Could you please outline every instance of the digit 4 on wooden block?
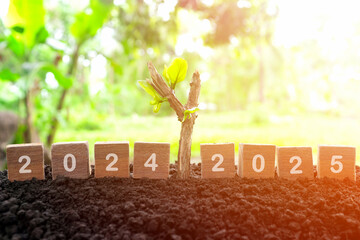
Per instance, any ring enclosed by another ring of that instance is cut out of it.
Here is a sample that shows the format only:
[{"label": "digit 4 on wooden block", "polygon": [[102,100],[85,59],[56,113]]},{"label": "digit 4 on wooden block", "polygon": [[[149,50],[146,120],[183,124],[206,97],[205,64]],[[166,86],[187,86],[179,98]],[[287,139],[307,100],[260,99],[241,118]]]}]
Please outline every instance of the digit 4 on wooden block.
[{"label": "digit 4 on wooden block", "polygon": [[273,178],[275,174],[274,172],[275,166],[275,161],[276,145],[244,144],[239,144],[239,150],[238,174],[240,177],[255,178]]},{"label": "digit 4 on wooden block", "polygon": [[201,174],[202,178],[223,178],[234,177],[236,173],[235,168],[234,158],[235,152],[234,143],[226,143],[222,144],[200,144],[201,158]]},{"label": "digit 4 on wooden block", "polygon": [[319,146],[318,152],[318,156],[317,169],[319,178],[328,177],[332,178],[343,179],[347,177],[350,179],[355,181],[356,176],[355,173],[355,169],[356,151],[355,147],[345,146]]},{"label": "digit 4 on wooden block", "polygon": [[142,178],[147,177],[145,178],[160,179],[167,179],[169,175],[170,150],[170,143],[156,143],[134,142],[134,152],[133,175],[134,178]]},{"label": "digit 4 on wooden block", "polygon": [[277,147],[277,168],[278,176],[283,178],[294,179],[301,177],[312,179],[314,178],[313,169],[312,147]]},{"label": "digit 4 on wooden block", "polygon": [[110,176],[124,178],[129,177],[129,142],[96,142],[94,147],[95,163],[95,178],[108,177],[112,177]]},{"label": "digit 4 on wooden block", "polygon": [[51,148],[52,175],[54,180],[57,176],[67,176],[65,177],[84,179],[88,178],[90,173],[89,158],[89,150],[87,141],[82,141],[78,142],[74,142],[54,143]]},{"label": "digit 4 on wooden block", "polygon": [[29,144],[15,144],[7,146],[7,153],[8,175],[8,179],[11,181],[17,180],[18,181],[28,180],[34,178],[40,179],[44,179],[44,154],[43,145],[39,143],[33,143]]}]

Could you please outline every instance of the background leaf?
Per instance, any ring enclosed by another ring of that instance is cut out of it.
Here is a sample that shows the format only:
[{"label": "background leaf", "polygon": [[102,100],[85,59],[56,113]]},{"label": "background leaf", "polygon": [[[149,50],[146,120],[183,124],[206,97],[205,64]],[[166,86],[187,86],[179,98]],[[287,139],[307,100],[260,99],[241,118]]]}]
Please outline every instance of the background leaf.
[{"label": "background leaf", "polygon": [[73,79],[69,77],[64,76],[55,66],[50,64],[48,64],[41,66],[39,69],[39,71],[44,73],[49,72],[53,73],[55,78],[59,84],[61,86],[66,89],[69,89],[73,84]]},{"label": "background leaf", "polygon": [[76,38],[78,42],[82,42],[96,35],[97,31],[101,28],[108,16],[112,7],[112,3],[107,1],[95,0],[91,0],[90,7],[83,12],[79,12],[75,17],[75,22],[71,25],[70,30],[71,34]]},{"label": "background leaf", "polygon": [[35,44],[36,40],[36,36],[39,30],[44,27],[45,23],[45,12],[42,0],[11,0],[10,3],[8,12],[4,22],[6,27],[12,28],[14,37],[19,41],[23,42],[27,47],[31,48]]},{"label": "background leaf", "polygon": [[20,77],[20,75],[12,72],[11,71],[10,69],[3,69],[1,70],[0,71],[0,80],[15,81]]}]

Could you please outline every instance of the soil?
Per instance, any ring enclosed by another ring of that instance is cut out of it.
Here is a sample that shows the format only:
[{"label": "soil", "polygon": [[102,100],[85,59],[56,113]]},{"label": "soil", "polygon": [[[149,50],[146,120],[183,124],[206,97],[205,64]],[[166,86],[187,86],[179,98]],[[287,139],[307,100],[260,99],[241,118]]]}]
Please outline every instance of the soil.
[{"label": "soil", "polygon": [[201,165],[192,165],[192,178],[185,180],[175,179],[176,168],[173,164],[170,173],[170,180],[128,179],[105,178],[81,180],[62,178],[51,180],[50,168],[46,167],[46,180],[33,180],[21,182],[8,182],[6,171],[0,172],[0,239],[131,239],[135,240],[148,239],[171,239],[175,240],[186,239],[264,239],[270,240],[281,239],[360,239],[360,183],[347,180],[323,179],[291,181],[277,178],[260,180],[239,178],[225,179],[199,179]]}]

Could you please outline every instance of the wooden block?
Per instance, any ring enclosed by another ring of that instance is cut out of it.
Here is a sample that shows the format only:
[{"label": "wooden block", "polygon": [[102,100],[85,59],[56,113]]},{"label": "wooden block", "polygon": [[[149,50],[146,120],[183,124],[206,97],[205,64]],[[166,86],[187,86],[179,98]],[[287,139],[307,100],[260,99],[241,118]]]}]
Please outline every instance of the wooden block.
[{"label": "wooden block", "polygon": [[274,173],[275,167],[275,161],[276,145],[269,145],[247,144],[240,144],[239,147],[238,175],[241,177],[252,178],[274,178],[275,172]]},{"label": "wooden block", "polygon": [[107,177],[111,177],[128,178],[129,176],[129,142],[96,142],[94,146],[95,164],[95,178]]},{"label": "wooden block", "polygon": [[222,144],[200,144],[201,158],[201,174],[202,178],[230,178],[234,177],[236,173],[235,168],[234,158],[235,152],[234,143],[226,143]]},{"label": "wooden block", "polygon": [[319,178],[328,177],[332,178],[343,179],[347,177],[352,180],[356,181],[355,167],[356,155],[356,151],[355,147],[345,146],[319,146],[318,152],[318,156],[317,169],[318,173],[317,175]]},{"label": "wooden block", "polygon": [[43,145],[39,143],[32,143],[30,144],[15,144],[7,146],[7,154],[8,174],[8,178],[11,182],[15,180],[20,181],[28,180],[34,178],[40,179],[44,179],[44,152]]},{"label": "wooden block", "polygon": [[134,142],[134,153],[133,176],[135,178],[145,178],[143,177],[154,179],[167,179],[169,175],[170,150],[170,143],[154,143],[138,142]]},{"label": "wooden block", "polygon": [[52,176],[54,180],[58,176],[63,176],[73,178],[84,179],[88,178],[90,173],[89,158],[89,150],[87,141],[82,141],[78,142],[74,142],[54,143],[51,148],[52,170]]},{"label": "wooden block", "polygon": [[312,179],[314,178],[313,169],[312,147],[277,147],[277,168],[278,176],[282,178],[293,179],[301,177]]}]

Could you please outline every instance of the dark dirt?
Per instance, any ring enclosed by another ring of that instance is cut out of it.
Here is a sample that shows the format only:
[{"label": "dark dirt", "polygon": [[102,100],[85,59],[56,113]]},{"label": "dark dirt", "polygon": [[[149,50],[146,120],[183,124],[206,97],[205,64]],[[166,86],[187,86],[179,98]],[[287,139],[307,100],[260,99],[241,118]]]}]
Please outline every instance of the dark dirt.
[{"label": "dark dirt", "polygon": [[[7,179],[7,171],[0,172],[0,239],[132,239],[136,240],[147,239],[265,239],[269,240],[282,239],[360,239],[360,182],[355,183],[348,180],[323,179],[290,181],[276,178],[260,180],[235,178],[231,179],[198,179],[200,172],[200,166],[192,165],[192,179],[182,180],[172,177],[168,180],[130,179],[117,179],[113,178],[78,180],[63,178],[51,180],[50,168],[46,167],[46,181],[35,180],[11,183]],[[170,171],[172,175],[177,172],[173,165]]]}]

